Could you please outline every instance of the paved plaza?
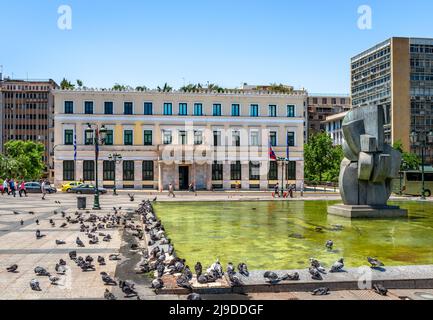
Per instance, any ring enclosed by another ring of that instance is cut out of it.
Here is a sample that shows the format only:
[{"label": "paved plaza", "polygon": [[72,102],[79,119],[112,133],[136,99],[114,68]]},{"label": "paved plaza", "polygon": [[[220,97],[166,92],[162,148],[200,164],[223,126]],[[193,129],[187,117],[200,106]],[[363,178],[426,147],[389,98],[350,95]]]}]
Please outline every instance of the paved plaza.
[{"label": "paved plaza", "polygon": [[[123,295],[119,287],[106,287],[101,279],[100,272],[104,271],[119,279],[134,281],[140,298],[144,300],[157,299],[186,299],[184,295],[157,295],[149,288],[151,279],[144,275],[135,273],[135,267],[141,259],[140,253],[131,252],[130,247],[131,243],[136,243],[145,250],[147,245],[142,241],[137,243],[130,231],[122,227],[100,230],[113,238],[110,242],[100,242],[93,245],[88,244],[88,239],[80,230],[80,224],[68,224],[64,229],[59,226],[65,221],[60,212],[65,211],[66,216],[75,216],[77,200],[75,195],[58,193],[54,195],[48,195],[46,200],[42,200],[40,195],[31,194],[27,197],[0,196],[0,299],[103,299],[105,289],[109,288],[117,298],[122,299]],[[102,211],[88,211],[100,215],[104,215],[111,211],[113,207],[122,207],[121,212],[132,217],[132,212],[138,208],[138,204],[143,200],[157,197],[157,201],[176,201],[255,200],[272,200],[270,193],[189,193],[179,193],[174,200],[165,194],[136,192],[134,202],[130,201],[126,193],[121,192],[116,198],[110,194],[101,196]],[[220,295],[204,295],[205,299],[249,300],[264,299],[292,300],[305,299],[374,299],[423,299],[433,296],[433,290],[425,289],[421,290],[391,290],[386,298],[369,291],[358,291],[354,290],[336,291],[325,297],[312,297],[310,292],[270,293],[252,293],[241,295],[234,294]],[[37,277],[33,269],[39,265],[55,276],[54,266],[60,259],[64,259],[70,269],[61,279],[58,285],[51,285],[48,277]],[[69,259],[68,253],[75,249],[78,255],[84,256],[91,255],[95,260],[96,271],[84,272]],[[306,199],[320,199],[335,200],[339,198],[336,194],[316,194],[305,194]],[[32,279],[39,279],[41,292],[32,291],[29,284]],[[74,241],[78,236],[85,242],[85,248],[78,248]],[[19,265],[17,273],[9,273],[5,269],[14,264]],[[96,261],[97,256],[103,256],[107,264],[100,267]],[[111,261],[107,258],[112,254],[120,254],[121,261]],[[35,230],[40,230],[45,237],[36,241]],[[87,209],[92,208],[93,196],[87,196]],[[64,240],[66,244],[57,246],[55,240]],[[50,225],[49,219],[54,220],[55,226]]]}]

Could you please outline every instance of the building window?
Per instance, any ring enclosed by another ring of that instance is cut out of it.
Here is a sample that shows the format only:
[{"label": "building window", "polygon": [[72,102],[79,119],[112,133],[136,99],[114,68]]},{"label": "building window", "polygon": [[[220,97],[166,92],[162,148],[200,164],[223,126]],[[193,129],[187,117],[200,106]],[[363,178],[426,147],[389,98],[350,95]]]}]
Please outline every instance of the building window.
[{"label": "building window", "polygon": [[287,132],[287,146],[292,147],[296,146],[295,145],[295,133],[293,132]]},{"label": "building window", "polygon": [[241,163],[240,161],[236,161],[231,163],[231,173],[230,171],[231,176],[231,180],[241,180]]},{"label": "building window", "polygon": [[182,145],[186,145],[187,143],[187,132],[183,130],[179,131],[179,144]]},{"label": "building window", "polygon": [[249,164],[249,179],[252,180],[260,180],[260,162],[252,161],[250,161]]},{"label": "building window", "polygon": [[124,130],[124,145],[133,145],[133,130]]},{"label": "building window", "polygon": [[64,144],[67,145],[73,145],[74,143],[74,131],[72,130],[65,130],[64,133]]},{"label": "building window", "polygon": [[232,146],[234,146],[239,147],[240,145],[240,132],[238,131],[233,131],[232,134]]},{"label": "building window", "polygon": [[107,102],[109,101],[105,102],[104,103],[104,114],[108,115],[112,115],[113,113],[113,102]]},{"label": "building window", "polygon": [[202,145],[203,143],[203,135],[202,131],[196,130],[198,131],[194,131],[194,144],[197,145]]},{"label": "building window", "polygon": [[187,104],[185,103],[179,103],[179,115],[183,116],[188,115],[187,108]]},{"label": "building window", "polygon": [[251,131],[250,136],[250,145],[253,146],[259,146],[259,132],[257,131]]},{"label": "building window", "polygon": [[341,98],[340,100],[340,104],[345,105],[346,103],[346,99],[345,98]]},{"label": "building window", "polygon": [[153,106],[152,102],[145,102],[144,105],[144,115],[152,115],[153,113]]},{"label": "building window", "polygon": [[223,180],[223,164],[219,162],[215,161],[212,164],[212,180],[215,181],[219,181]]},{"label": "building window", "polygon": [[153,161],[143,161],[142,166],[142,177],[143,181],[153,181],[154,179],[154,165]]},{"label": "building window", "polygon": [[63,161],[63,180],[66,181],[71,181],[75,180],[75,162],[72,160],[65,160],[67,161]]},{"label": "building window", "polygon": [[286,179],[289,180],[296,180],[296,161],[289,161],[287,165],[286,166]]},{"label": "building window", "polygon": [[269,117],[276,117],[277,115],[277,106],[275,105],[269,105]]},{"label": "building window", "polygon": [[270,131],[270,142],[271,146],[275,147],[276,145],[277,147],[277,132],[275,131]]},{"label": "building window", "polygon": [[86,181],[93,181],[95,178],[95,164],[94,160],[87,160],[83,161],[83,180]]},{"label": "building window", "polygon": [[85,114],[92,114],[94,113],[93,108],[93,102],[91,101],[85,101]]},{"label": "building window", "polygon": [[150,146],[153,145],[152,130],[144,130],[144,145]]},{"label": "building window", "polygon": [[215,131],[213,132],[214,142],[214,146],[219,146],[223,145],[220,143],[222,142],[221,137],[221,132],[219,131]]},{"label": "building window", "polygon": [[94,143],[93,139],[93,135],[94,133],[92,129],[87,129],[89,130],[85,130],[85,145],[93,145]]},{"label": "building window", "polygon": [[325,105],[326,105],[328,101],[327,98],[322,98],[322,104]]},{"label": "building window", "polygon": [[268,180],[278,180],[278,163],[275,161],[270,161],[269,164]]},{"label": "building window", "polygon": [[107,130],[105,141],[105,145],[109,145],[109,146],[113,145],[114,142],[113,137],[113,130]]},{"label": "building window", "polygon": [[169,130],[163,130],[163,143],[164,145],[168,145],[172,144],[172,132]]},{"label": "building window", "polygon": [[238,104],[232,104],[232,108],[231,112],[232,110],[231,115],[234,116],[240,116],[240,105]]},{"label": "building window", "polygon": [[73,105],[74,105],[73,101],[65,101],[64,106],[65,115],[66,114],[73,114],[74,110]]},{"label": "building window", "polygon": [[132,115],[133,113],[133,103],[131,102],[124,102],[124,115]]},{"label": "building window", "polygon": [[115,161],[109,161],[105,160],[104,162],[103,160],[103,180],[106,181],[114,181],[115,179]]},{"label": "building window", "polygon": [[220,116],[222,115],[221,108],[221,104],[213,104],[213,116]]},{"label": "building window", "polygon": [[126,181],[134,181],[134,161],[123,161],[123,180]]},{"label": "building window", "polygon": [[313,104],[317,105],[318,103],[318,98],[313,98]]},{"label": "building window", "polygon": [[256,104],[252,104],[250,107],[250,116],[253,117],[258,117],[259,115],[259,106]]},{"label": "building window", "polygon": [[287,117],[295,117],[295,106],[293,105],[288,105],[287,108]]},{"label": "building window", "polygon": [[203,116],[203,105],[201,103],[198,103],[194,104],[194,116]]},{"label": "building window", "polygon": [[331,104],[336,105],[337,103],[337,99],[336,98],[332,98],[331,100]]},{"label": "building window", "polygon": [[163,108],[163,114],[166,115],[172,115],[172,103],[164,103]]}]

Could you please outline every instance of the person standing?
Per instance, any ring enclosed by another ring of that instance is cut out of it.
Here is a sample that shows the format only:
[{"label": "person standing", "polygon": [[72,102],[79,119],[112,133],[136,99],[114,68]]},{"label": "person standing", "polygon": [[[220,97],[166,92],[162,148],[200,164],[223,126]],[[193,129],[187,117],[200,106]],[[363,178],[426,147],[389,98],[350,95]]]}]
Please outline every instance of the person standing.
[{"label": "person standing", "polygon": [[15,198],[16,196],[16,186],[15,182],[13,178],[11,178],[9,184],[10,192]]},{"label": "person standing", "polygon": [[8,196],[9,195],[8,188],[8,182],[7,178],[5,178],[2,185],[3,187],[2,191],[2,195],[4,195],[5,192]]},{"label": "person standing", "polygon": [[24,180],[22,181],[21,182],[19,186],[19,194],[21,198],[23,193],[25,196],[26,197],[27,197],[27,193],[25,185],[25,181]]},{"label": "person standing", "polygon": [[45,180],[42,180],[41,184],[42,200],[45,200],[46,192],[46,184]]},{"label": "person standing", "polygon": [[279,184],[278,181],[274,187],[274,197],[278,196],[279,198],[280,196],[279,188]]},{"label": "person standing", "polygon": [[175,198],[174,189],[172,184],[170,182],[169,187],[169,191],[168,196],[170,197],[171,195],[174,199]]}]

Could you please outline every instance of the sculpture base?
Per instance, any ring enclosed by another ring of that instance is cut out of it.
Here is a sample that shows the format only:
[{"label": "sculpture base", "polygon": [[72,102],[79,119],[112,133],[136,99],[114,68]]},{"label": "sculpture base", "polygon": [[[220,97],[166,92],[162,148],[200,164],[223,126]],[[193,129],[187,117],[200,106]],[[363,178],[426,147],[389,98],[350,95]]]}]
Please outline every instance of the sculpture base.
[{"label": "sculpture base", "polygon": [[402,218],[408,216],[408,211],[397,206],[385,206],[351,205],[338,204],[333,206],[328,207],[328,214],[352,219],[373,218]]}]

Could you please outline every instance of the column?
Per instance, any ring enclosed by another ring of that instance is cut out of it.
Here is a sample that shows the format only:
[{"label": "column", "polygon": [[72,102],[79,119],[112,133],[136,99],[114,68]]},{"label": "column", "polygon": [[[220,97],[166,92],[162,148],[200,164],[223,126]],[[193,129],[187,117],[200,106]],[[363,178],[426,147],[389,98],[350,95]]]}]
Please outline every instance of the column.
[{"label": "column", "polygon": [[241,184],[241,188],[244,190],[248,190],[249,188],[249,161],[241,161],[241,179],[242,177]]},{"label": "column", "polygon": [[142,161],[134,161],[134,189],[142,189]]},{"label": "column", "polygon": [[123,161],[122,161],[115,163],[115,179],[116,189],[118,189],[118,190],[123,188]]},{"label": "column", "polygon": [[98,183],[99,187],[103,187],[103,160],[98,160],[98,164],[97,162],[98,168],[98,175],[97,180],[98,178]]},{"label": "column", "polygon": [[209,162],[205,164],[205,166],[207,173],[206,188],[208,191],[212,190],[212,162]]},{"label": "column", "polygon": [[269,161],[260,161],[260,189],[261,191],[265,191],[269,189],[268,177],[269,167]]},{"label": "column", "polygon": [[230,161],[223,161],[223,186],[224,190],[230,190],[231,188],[231,178],[230,169],[231,169],[230,165]]},{"label": "column", "polygon": [[77,181],[83,180],[83,160],[77,160],[75,163],[75,176]]},{"label": "column", "polygon": [[175,162],[174,165],[174,174],[172,178],[172,180],[173,180],[174,177],[174,181],[172,181],[171,181],[168,183],[173,183],[174,185],[175,190],[179,190],[180,187],[179,182],[179,164]]},{"label": "column", "polygon": [[157,163],[157,170],[158,186],[158,192],[161,192],[163,190],[163,186],[162,171],[162,165],[161,161],[158,160]]}]

